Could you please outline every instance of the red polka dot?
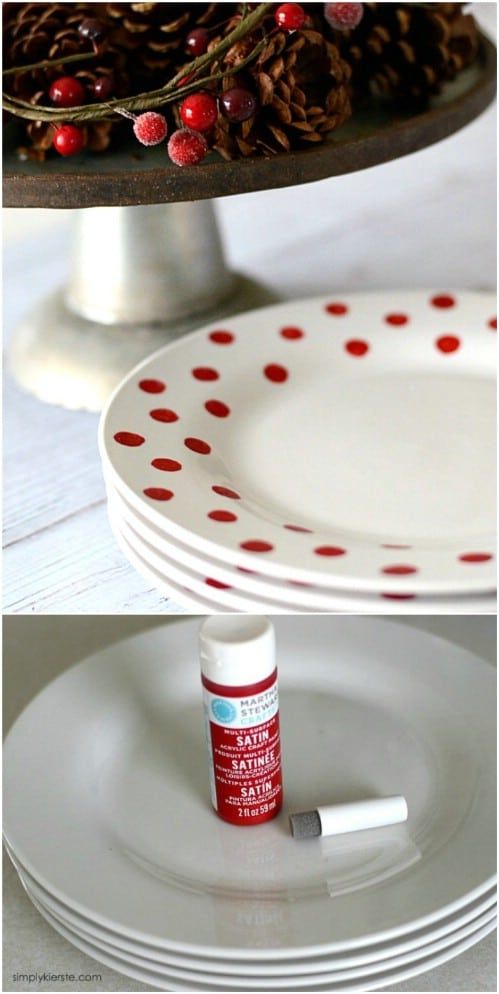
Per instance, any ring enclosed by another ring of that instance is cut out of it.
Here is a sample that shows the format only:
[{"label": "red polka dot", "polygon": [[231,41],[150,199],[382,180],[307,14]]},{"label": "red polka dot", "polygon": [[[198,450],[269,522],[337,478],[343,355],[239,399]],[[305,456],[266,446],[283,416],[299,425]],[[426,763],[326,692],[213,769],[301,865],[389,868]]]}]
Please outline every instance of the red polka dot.
[{"label": "red polka dot", "polygon": [[237,500],[241,499],[239,493],[229,488],[220,485],[216,485],[212,487],[213,492],[220,496],[228,498]]},{"label": "red polka dot", "polygon": [[357,357],[361,357],[365,355],[369,350],[369,344],[362,340],[351,340],[345,343],[345,348],[347,352],[353,356]]},{"label": "red polka dot", "polygon": [[246,551],[258,553],[265,553],[270,552],[274,549],[272,544],[262,540],[252,539],[254,540],[248,540],[242,543],[241,543],[240,547]]},{"label": "red polka dot", "polygon": [[283,366],[276,364],[269,364],[264,369],[264,374],[268,380],[274,383],[282,383],[286,381],[289,375],[287,370]]},{"label": "red polka dot", "polygon": [[114,436],[114,440],[119,444],[130,447],[137,447],[145,443],[145,438],[138,434],[126,431],[119,431]]},{"label": "red polka dot", "polygon": [[313,585],[307,582],[294,580],[288,580],[287,583],[296,587],[305,588],[311,588]]},{"label": "red polka dot", "polygon": [[244,567],[238,566],[236,567],[238,571],[244,574],[253,575],[258,575],[256,571]]},{"label": "red polka dot", "polygon": [[453,307],[456,305],[456,301],[454,297],[450,295],[446,294],[440,294],[433,297],[430,303],[435,307],[439,309],[448,309]]},{"label": "red polka dot", "polygon": [[401,326],[406,324],[409,322],[409,318],[406,314],[400,313],[392,313],[385,316],[385,322],[393,326]]},{"label": "red polka dot", "polygon": [[164,392],[166,389],[166,384],[158,379],[144,379],[139,382],[139,388],[143,391],[150,394],[158,394]]},{"label": "red polka dot", "polygon": [[493,555],[489,553],[474,552],[460,555],[459,560],[466,563],[480,563],[492,560],[493,559]]},{"label": "red polka dot", "polygon": [[229,416],[231,412],[230,407],[224,403],[220,401],[214,400],[209,400],[204,405],[206,410],[211,414],[216,417],[221,418],[225,418]]},{"label": "red polka dot", "polygon": [[289,326],[281,329],[280,334],[284,339],[292,341],[293,340],[298,340],[304,337],[304,331],[297,327]]},{"label": "red polka dot", "polygon": [[184,445],[190,450],[196,453],[206,455],[211,453],[211,446],[206,442],[200,439],[192,437],[184,438]]},{"label": "red polka dot", "polygon": [[417,573],[418,571],[416,567],[410,565],[400,564],[396,564],[381,568],[381,572],[388,575],[395,575],[400,576],[411,575]]},{"label": "red polka dot", "polygon": [[182,464],[178,461],[173,459],[167,458],[157,458],[152,461],[151,465],[155,468],[161,471],[168,472],[176,472],[182,470]]},{"label": "red polka dot", "polygon": [[452,353],[458,350],[461,343],[459,338],[455,336],[451,335],[446,335],[439,338],[436,343],[437,348],[442,352],[446,354]]},{"label": "red polka dot", "polygon": [[213,381],[219,379],[219,373],[215,369],[208,367],[197,367],[192,370],[192,374],[194,378],[200,381]]},{"label": "red polka dot", "polygon": [[219,345],[227,345],[232,343],[235,339],[235,335],[230,332],[221,330],[212,332],[209,337],[212,342]]},{"label": "red polka dot", "polygon": [[330,546],[324,545],[326,546],[320,546],[314,549],[315,554],[324,557],[337,557],[342,556],[346,554],[346,550],[340,547]]},{"label": "red polka dot", "polygon": [[174,497],[174,493],[172,491],[162,488],[151,487],[144,489],[143,493],[149,498],[154,500],[163,502],[168,501]]},{"label": "red polka dot", "polygon": [[399,594],[401,593],[396,593],[388,594],[390,593],[385,593],[381,595],[382,598],[391,600],[402,601],[415,599],[415,595],[407,593]]},{"label": "red polka dot", "polygon": [[497,330],[497,317],[494,317],[489,320],[488,325],[491,329],[496,330]]},{"label": "red polka dot", "polygon": [[223,510],[214,510],[208,513],[208,517],[212,520],[219,522],[228,523],[234,522],[238,520],[237,515],[229,511]]},{"label": "red polka dot", "polygon": [[210,586],[214,588],[223,590],[226,589],[233,589],[230,585],[217,580],[212,578],[207,578],[205,581],[206,585]]},{"label": "red polka dot", "polygon": [[406,550],[411,548],[411,545],[393,544],[386,543],[381,545],[381,548],[396,550]]},{"label": "red polka dot", "polygon": [[309,529],[304,527],[291,524],[285,524],[284,528],[293,532],[299,533],[303,533],[312,534],[312,531]]},{"label": "red polka dot", "polygon": [[326,311],[331,315],[336,316],[342,316],[348,313],[349,308],[346,304],[339,302],[333,302],[325,306]]},{"label": "red polka dot", "polygon": [[171,423],[176,422],[179,418],[177,413],[170,409],[161,408],[159,409],[154,409],[149,412],[152,419],[162,423]]}]

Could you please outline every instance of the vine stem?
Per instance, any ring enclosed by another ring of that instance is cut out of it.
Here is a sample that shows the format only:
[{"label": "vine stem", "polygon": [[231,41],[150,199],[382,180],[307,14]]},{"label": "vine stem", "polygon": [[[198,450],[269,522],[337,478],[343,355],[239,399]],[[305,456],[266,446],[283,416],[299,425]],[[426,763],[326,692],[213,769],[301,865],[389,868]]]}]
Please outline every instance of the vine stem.
[{"label": "vine stem", "polygon": [[[231,33],[209,52],[195,59],[180,71],[162,88],[119,100],[111,101],[106,105],[81,106],[63,110],[29,103],[8,95],[3,96],[3,107],[15,116],[32,120],[55,122],[59,121],[81,123],[109,119],[110,110],[119,114],[125,111],[148,110],[179,99],[198,88],[237,72],[259,55],[266,41],[260,41],[247,58],[231,69],[199,78],[200,71],[214,63],[237,42],[253,31],[264,19],[274,7],[274,3],[261,3],[239,22]],[[189,78],[187,83],[180,85],[185,78],[187,73]],[[19,67],[14,71],[20,71],[28,67]]]},{"label": "vine stem", "polygon": [[2,70],[2,75],[5,76],[11,75],[19,72],[30,71],[42,68],[44,69],[81,61],[85,61],[92,58],[96,58],[99,53],[93,51],[91,52],[74,54],[70,56],[66,56],[56,60],[47,60],[25,65],[10,68]]}]

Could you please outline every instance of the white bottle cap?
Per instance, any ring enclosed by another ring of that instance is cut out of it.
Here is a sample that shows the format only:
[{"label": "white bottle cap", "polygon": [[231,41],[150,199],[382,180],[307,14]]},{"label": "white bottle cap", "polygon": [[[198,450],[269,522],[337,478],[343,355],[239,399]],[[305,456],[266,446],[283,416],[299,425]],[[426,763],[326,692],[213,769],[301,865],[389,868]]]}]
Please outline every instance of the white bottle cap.
[{"label": "white bottle cap", "polygon": [[201,668],[203,675],[212,682],[227,686],[247,686],[262,681],[272,674],[276,666],[275,655],[275,636],[273,624],[266,617],[247,615],[243,616],[215,615],[209,617],[201,626],[199,638],[200,644]]}]

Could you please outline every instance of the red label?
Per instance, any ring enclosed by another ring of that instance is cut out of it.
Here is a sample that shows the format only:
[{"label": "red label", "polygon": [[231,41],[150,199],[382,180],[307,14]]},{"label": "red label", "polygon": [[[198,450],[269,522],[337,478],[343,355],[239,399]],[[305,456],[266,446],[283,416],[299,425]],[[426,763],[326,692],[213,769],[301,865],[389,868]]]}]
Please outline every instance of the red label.
[{"label": "red label", "polygon": [[219,815],[228,821],[239,824],[254,824],[263,822],[275,816],[281,807],[282,797],[281,755],[279,729],[279,716],[277,712],[272,718],[263,724],[246,728],[229,728],[210,722],[210,728],[217,808]]},{"label": "red label", "polygon": [[244,825],[257,824],[271,819],[279,812],[282,802],[282,786],[277,677],[275,672],[270,678],[252,687],[224,688],[210,683],[203,678],[205,715],[211,766],[212,801],[220,817],[232,823]]}]

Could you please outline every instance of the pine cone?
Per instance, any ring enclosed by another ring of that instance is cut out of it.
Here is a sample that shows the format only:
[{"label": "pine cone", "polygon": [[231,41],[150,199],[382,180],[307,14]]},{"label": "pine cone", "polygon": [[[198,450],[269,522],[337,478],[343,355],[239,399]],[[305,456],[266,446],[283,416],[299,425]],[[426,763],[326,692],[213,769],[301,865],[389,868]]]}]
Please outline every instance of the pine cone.
[{"label": "pine cone", "polygon": [[113,42],[122,50],[128,53],[133,85],[132,94],[162,86],[185,60],[185,40],[188,33],[196,27],[209,27],[232,16],[236,5],[215,3],[177,4],[160,2],[140,3],[105,3],[106,13],[114,22]]},{"label": "pine cone", "polygon": [[354,86],[357,92],[370,92],[376,96],[388,97],[403,105],[426,105],[430,97],[439,93],[444,83],[452,79],[475,58],[478,48],[478,35],[474,16],[463,14],[463,3],[404,4],[394,3],[364,3],[364,17],[356,29],[343,35],[339,41],[343,57],[352,65]]},{"label": "pine cone", "polygon": [[[308,28],[289,34],[279,31],[270,36],[267,44],[254,63],[250,64],[240,75],[232,75],[224,79],[224,90],[230,89],[236,85],[243,85],[254,93],[258,104],[256,114],[244,123],[234,124],[221,115],[215,127],[214,148],[226,159],[256,155],[269,156],[302,148],[310,144],[322,142],[326,134],[341,125],[351,114],[349,88],[350,68],[340,56],[338,48],[333,42],[326,40],[320,31]],[[217,68],[221,69],[234,68],[252,51],[262,34],[244,39],[228,51]]]},{"label": "pine cone", "polygon": [[[4,4],[4,68],[45,60],[52,60],[88,51],[93,57],[78,63],[74,73],[90,91],[96,77],[113,76],[115,95],[124,97],[130,89],[125,57],[109,38],[96,60],[90,43],[79,35],[78,27],[85,18],[98,16],[106,24],[105,4],[88,3],[30,3],[26,4]],[[23,71],[4,77],[6,92],[34,104],[51,105],[48,93],[52,81],[65,72],[64,66],[41,70]],[[53,127],[49,122],[30,121],[23,122],[32,156],[42,160],[52,143]],[[104,122],[94,122],[85,127],[86,147],[94,151],[101,151],[109,146],[112,131],[120,126]],[[114,22],[108,21],[110,31]]]},{"label": "pine cone", "polygon": [[[48,91],[53,80],[67,71],[81,79],[90,95],[96,77],[113,76],[113,96],[124,97],[162,86],[185,61],[185,37],[194,27],[214,25],[233,16],[237,4],[98,3],[11,3],[3,5],[4,35],[4,68],[87,52],[92,55],[88,63],[84,60],[67,70],[62,66],[45,70],[23,71],[5,77],[7,92],[34,104],[50,105]],[[29,149],[22,149],[22,153],[42,160],[52,143],[53,126],[40,120],[23,123]],[[114,134],[123,126],[119,123],[97,122],[86,125],[86,147],[93,151],[101,151],[108,147]],[[107,30],[106,39],[99,49],[99,58],[95,60],[91,43],[79,35],[78,26],[88,17],[101,20]]]}]

